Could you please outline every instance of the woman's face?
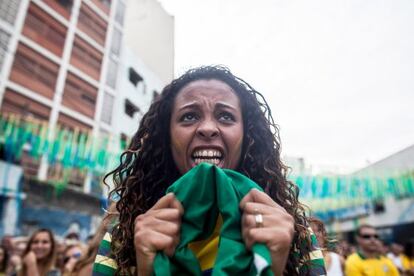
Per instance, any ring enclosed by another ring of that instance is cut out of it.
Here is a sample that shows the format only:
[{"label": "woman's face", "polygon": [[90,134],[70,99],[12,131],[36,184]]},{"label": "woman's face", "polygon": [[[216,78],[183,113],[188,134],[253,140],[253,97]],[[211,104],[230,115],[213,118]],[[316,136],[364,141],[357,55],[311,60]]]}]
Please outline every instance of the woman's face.
[{"label": "woman's face", "polygon": [[30,247],[30,250],[33,251],[36,256],[36,259],[39,260],[46,258],[50,253],[52,250],[52,242],[48,233],[46,232],[40,232],[35,235],[35,236]]},{"label": "woman's face", "polygon": [[321,248],[324,248],[325,246],[325,241],[323,232],[318,224],[311,222],[310,225],[317,239],[318,243]]},{"label": "woman's face", "polygon": [[239,99],[235,93],[226,83],[216,80],[198,80],[190,83],[181,89],[177,95],[174,102],[170,124],[171,146],[173,158],[177,167],[182,174],[202,162],[207,162],[222,168],[236,169],[239,163],[240,159],[243,137],[243,121]]}]

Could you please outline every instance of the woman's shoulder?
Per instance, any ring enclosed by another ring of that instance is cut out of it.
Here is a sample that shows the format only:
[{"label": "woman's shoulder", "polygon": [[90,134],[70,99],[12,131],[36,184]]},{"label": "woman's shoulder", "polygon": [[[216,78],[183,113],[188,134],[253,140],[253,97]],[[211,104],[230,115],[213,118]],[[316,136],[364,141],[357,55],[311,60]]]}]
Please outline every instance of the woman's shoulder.
[{"label": "woman's shoulder", "polygon": [[116,262],[114,257],[111,251],[111,234],[107,231],[99,246],[98,250],[93,266],[93,271],[92,275],[115,275],[117,268]]}]

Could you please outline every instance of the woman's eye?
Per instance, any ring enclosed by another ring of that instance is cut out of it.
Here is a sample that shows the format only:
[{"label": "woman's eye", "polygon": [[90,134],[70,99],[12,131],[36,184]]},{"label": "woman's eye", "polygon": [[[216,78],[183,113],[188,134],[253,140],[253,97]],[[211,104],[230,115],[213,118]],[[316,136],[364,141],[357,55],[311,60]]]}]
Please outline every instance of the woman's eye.
[{"label": "woman's eye", "polygon": [[223,112],[225,113],[221,113],[219,117],[219,120],[227,122],[231,121],[235,121],[235,117],[231,114],[227,112]]},{"label": "woman's eye", "polygon": [[187,113],[183,115],[180,119],[180,121],[185,122],[189,122],[193,121],[197,119],[197,115],[194,113]]}]

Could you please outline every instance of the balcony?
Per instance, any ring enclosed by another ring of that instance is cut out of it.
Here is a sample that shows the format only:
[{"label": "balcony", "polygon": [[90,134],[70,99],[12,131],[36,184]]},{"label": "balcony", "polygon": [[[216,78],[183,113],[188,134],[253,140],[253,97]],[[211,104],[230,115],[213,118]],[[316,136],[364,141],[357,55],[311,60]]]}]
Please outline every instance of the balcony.
[{"label": "balcony", "polygon": [[83,3],[80,10],[78,21],[78,28],[88,35],[102,46],[106,45],[105,44],[106,35],[107,27],[107,23],[97,14],[93,10]]},{"label": "balcony", "polygon": [[73,0],[43,0],[43,2],[47,3],[50,7],[60,14],[68,20],[70,19],[71,12],[73,4]]},{"label": "balcony", "polygon": [[103,55],[95,49],[85,41],[76,36],[74,43],[72,51],[72,55],[70,61],[70,63],[86,74],[98,81],[99,81],[101,67]]},{"label": "balcony", "polygon": [[94,118],[95,113],[97,93],[98,93],[97,88],[94,87],[72,74],[68,74],[65,86],[62,102],[63,105],[76,111],[92,119]]},{"label": "balcony", "polygon": [[48,122],[51,110],[50,108],[40,103],[22,95],[10,89],[6,88],[2,103],[1,108],[0,107],[2,113],[10,113],[19,115],[24,116],[30,116],[36,119]]},{"label": "balcony", "polygon": [[63,49],[65,41],[66,32],[66,28],[61,24],[55,20],[49,15],[32,2],[31,1],[25,21],[23,29],[23,34],[29,38],[50,51],[60,57],[62,56]]},{"label": "balcony", "polygon": [[92,2],[106,14],[109,15],[111,3],[113,1],[109,0],[92,0]]},{"label": "balcony", "polygon": [[58,124],[72,131],[73,131],[76,129],[87,132],[89,132],[92,130],[92,126],[91,126],[80,121],[70,116],[60,113],[58,117]]},{"label": "balcony", "polygon": [[58,75],[59,66],[33,50],[21,43],[17,46],[17,49],[10,76],[10,80],[27,88],[34,91],[39,94],[50,99],[53,99],[57,77]]}]

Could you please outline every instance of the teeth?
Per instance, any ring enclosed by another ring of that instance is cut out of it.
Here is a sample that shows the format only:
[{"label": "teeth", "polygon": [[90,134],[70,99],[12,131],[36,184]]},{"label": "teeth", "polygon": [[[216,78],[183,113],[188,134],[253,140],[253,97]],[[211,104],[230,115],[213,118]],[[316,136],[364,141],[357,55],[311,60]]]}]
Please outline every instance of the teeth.
[{"label": "teeth", "polygon": [[220,162],[220,159],[215,158],[211,159],[206,159],[196,158],[195,160],[195,164],[197,165],[203,162],[205,163],[209,163],[217,166]]},{"label": "teeth", "polygon": [[221,152],[217,150],[198,150],[193,153],[193,157],[198,158],[196,157],[209,158],[216,157],[221,158],[222,156]]}]

